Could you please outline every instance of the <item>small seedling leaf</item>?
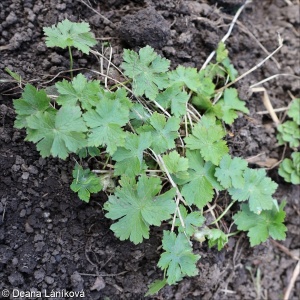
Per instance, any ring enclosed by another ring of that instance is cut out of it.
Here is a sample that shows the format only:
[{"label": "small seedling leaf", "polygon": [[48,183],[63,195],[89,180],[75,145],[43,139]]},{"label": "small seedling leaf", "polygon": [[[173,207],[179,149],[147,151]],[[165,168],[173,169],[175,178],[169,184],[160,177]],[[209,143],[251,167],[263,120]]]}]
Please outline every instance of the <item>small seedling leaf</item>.
[{"label": "small seedling leaf", "polygon": [[236,111],[240,111],[249,114],[249,110],[245,106],[245,102],[241,101],[238,97],[237,89],[233,88],[228,88],[224,91],[224,96],[222,97],[224,98],[219,101],[219,106],[220,104],[223,114],[222,119],[223,119],[225,123],[231,125],[238,116]]},{"label": "small seedling leaf", "polygon": [[162,246],[165,252],[163,252],[159,261],[158,265],[162,270],[166,270],[167,278],[167,283],[171,285],[181,280],[185,275],[190,276],[194,276],[198,274],[198,270],[196,266],[196,262],[200,259],[200,256],[194,254],[191,246],[188,240],[184,234],[180,233],[176,236],[175,232],[164,231]]},{"label": "small seedling leaf", "polygon": [[90,196],[91,193],[95,193],[99,192],[102,188],[102,186],[98,177],[88,169],[84,169],[78,164],[77,163],[73,171],[73,181],[70,187],[75,192],[77,192],[80,199],[86,202],[89,202]]},{"label": "small seedling leaf", "polygon": [[59,47],[64,49],[72,46],[76,48],[86,54],[90,53],[90,47],[91,47],[97,44],[97,42],[93,35],[90,31],[90,27],[88,23],[85,22],[77,23],[72,22],[67,19],[61,22],[56,25],[52,25],[52,27],[44,27],[43,30],[46,36],[46,45],[49,47]]}]

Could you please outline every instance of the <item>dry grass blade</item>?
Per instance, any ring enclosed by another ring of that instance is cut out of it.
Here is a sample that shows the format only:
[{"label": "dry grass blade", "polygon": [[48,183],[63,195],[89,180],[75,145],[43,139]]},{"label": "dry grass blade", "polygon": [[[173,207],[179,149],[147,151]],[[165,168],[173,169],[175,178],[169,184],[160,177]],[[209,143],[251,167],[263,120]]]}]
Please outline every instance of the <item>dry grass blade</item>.
[{"label": "dry grass blade", "polygon": [[283,40],[279,34],[278,33],[278,38],[279,46],[269,55],[259,63],[252,68],[241,75],[235,79],[235,80],[224,86],[215,92],[221,92],[223,91],[237,82],[243,78],[259,68],[268,60],[280,50],[283,46]]},{"label": "dry grass blade", "polygon": [[280,122],[275,112],[269,97],[267,92],[265,88],[261,87],[256,87],[258,88],[251,88],[252,92],[263,92],[262,100],[264,105],[269,113],[272,119],[276,125],[280,124]]},{"label": "dry grass blade", "polygon": [[[228,30],[228,31],[224,37],[223,37],[221,41],[224,42],[227,40],[230,35],[237,20],[239,16],[247,4],[251,3],[253,1],[251,0],[247,0],[239,9],[232,20],[232,21]],[[213,57],[215,55],[216,51],[213,51],[208,57],[205,62],[202,66],[201,69],[202,70],[207,67],[207,66]]]},{"label": "dry grass blade", "polygon": [[95,13],[98,15],[104,20],[112,25],[114,25],[111,21],[101,14],[96,10],[93,8],[88,4],[84,1],[82,0],[76,0],[79,2],[83,4],[93,11]]},{"label": "dry grass blade", "polygon": [[300,273],[300,262],[299,260],[293,272],[291,279],[287,288],[284,294],[284,300],[289,300],[290,298],[291,291],[293,290],[295,283]]}]

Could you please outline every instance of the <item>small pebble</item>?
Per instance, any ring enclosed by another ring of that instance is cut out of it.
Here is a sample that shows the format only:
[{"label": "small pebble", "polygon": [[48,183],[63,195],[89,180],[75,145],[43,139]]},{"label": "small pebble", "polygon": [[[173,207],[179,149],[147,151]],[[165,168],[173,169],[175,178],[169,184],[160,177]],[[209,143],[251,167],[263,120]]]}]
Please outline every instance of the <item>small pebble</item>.
[{"label": "small pebble", "polygon": [[22,177],[23,180],[27,180],[28,179],[30,174],[28,173],[30,172],[23,172]]}]

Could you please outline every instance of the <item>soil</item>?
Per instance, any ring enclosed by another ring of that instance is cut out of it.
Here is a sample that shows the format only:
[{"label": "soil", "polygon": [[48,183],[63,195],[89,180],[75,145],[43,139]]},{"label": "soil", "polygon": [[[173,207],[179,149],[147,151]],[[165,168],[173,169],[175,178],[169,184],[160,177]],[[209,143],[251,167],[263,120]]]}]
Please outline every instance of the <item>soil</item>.
[{"label": "soil", "polygon": [[[109,229],[110,221],[104,217],[102,207],[107,197],[103,192],[93,196],[89,204],[83,203],[69,188],[74,161],[72,157],[65,161],[53,158],[42,159],[33,144],[24,142],[25,131],[13,128],[15,115],[11,101],[19,97],[21,91],[14,82],[0,83],[0,167],[0,290],[39,291],[85,291],[85,299],[143,299],[149,283],[161,277],[162,273],[156,266],[160,253],[161,230],[153,230],[151,238],[140,245],[119,241]],[[87,1],[88,6],[79,1],[69,0],[1,0],[0,7],[0,79],[9,79],[3,68],[7,67],[38,86],[48,86],[58,73],[60,79],[69,73],[59,73],[67,70],[69,65],[67,52],[56,48],[49,49],[45,47],[42,28],[67,18],[73,21],[88,21],[100,43],[96,48],[109,58],[108,48],[102,48],[101,43],[109,42],[112,47],[112,60],[116,65],[120,64],[123,48],[139,49],[143,45],[150,44],[162,55],[170,60],[173,68],[179,64],[200,68],[208,56],[225,34],[238,8],[245,1],[205,1],[155,0],[135,1],[125,0]],[[241,98],[245,100],[250,111],[250,116],[240,116],[232,127],[228,143],[233,154],[244,158],[259,157],[259,163],[265,166],[270,159],[281,159],[284,149],[276,144],[275,125],[267,114],[262,115],[257,113],[265,110],[259,93],[251,94],[248,86],[273,75],[285,73],[300,76],[299,41],[299,1],[256,1],[246,5],[227,42],[230,57],[241,75],[267,56],[261,45],[271,53],[278,45],[277,32],[285,40],[283,48],[263,66],[236,84]],[[275,243],[270,241],[252,249],[244,235],[231,238],[225,250],[208,249],[206,245],[195,245],[195,251],[203,257],[199,262],[199,275],[192,278],[186,278],[177,285],[167,287],[148,299],[264,299],[281,300],[297,263],[289,254],[299,257],[300,244],[299,231],[299,187],[284,183],[274,167],[267,172],[279,185],[275,197],[280,200],[287,199],[286,211],[287,239],[279,243],[287,248],[285,252]],[[279,76],[263,84],[275,108],[287,106],[291,99],[290,95],[300,96],[299,80],[291,76]],[[88,69],[99,69],[99,62],[94,58],[75,52],[74,59],[76,68],[85,68],[86,76],[91,75]],[[294,285],[289,299],[299,299],[300,291],[299,277]],[[48,299],[74,299],[66,295]]]}]

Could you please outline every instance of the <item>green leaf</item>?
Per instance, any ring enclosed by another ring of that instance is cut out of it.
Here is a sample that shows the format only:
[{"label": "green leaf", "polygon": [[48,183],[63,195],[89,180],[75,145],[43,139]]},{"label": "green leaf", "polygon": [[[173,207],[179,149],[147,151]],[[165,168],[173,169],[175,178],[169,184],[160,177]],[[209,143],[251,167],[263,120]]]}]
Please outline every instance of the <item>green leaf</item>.
[{"label": "green leaf", "polygon": [[151,115],[150,114],[141,103],[134,103],[130,111],[130,122],[133,127],[135,129],[141,126],[149,119]]},{"label": "green leaf", "polygon": [[209,63],[207,67],[204,69],[205,73],[205,77],[208,77],[212,79],[213,80],[218,77],[223,78],[227,77],[226,76],[226,73],[224,67],[218,64],[219,63],[213,64],[214,63]]},{"label": "green leaf", "polygon": [[57,156],[62,159],[66,158],[68,154],[86,146],[86,138],[85,133],[87,130],[86,126],[81,116],[81,111],[79,107],[61,107],[56,114],[50,113],[46,111],[44,112],[39,112],[27,118],[28,127],[26,140],[37,143],[37,149],[39,150],[42,157],[51,156]]},{"label": "green leaf", "polygon": [[100,150],[96,147],[85,147],[80,149],[75,153],[81,158],[86,158],[88,155],[92,157],[95,157],[100,155]]},{"label": "green leaf", "polygon": [[215,118],[211,116],[203,116],[199,123],[194,126],[192,130],[192,134],[185,138],[185,141],[188,148],[192,150],[199,150],[203,158],[207,161],[211,161],[213,164],[218,165],[222,157],[228,152],[228,148],[225,141],[221,139],[226,135],[222,127],[222,126],[216,124]]},{"label": "green leaf", "polygon": [[176,218],[175,225],[176,226],[178,226],[178,231],[181,232],[185,232],[188,236],[192,236],[196,232],[197,228],[202,226],[205,220],[205,219],[198,210],[190,213],[187,212],[186,208],[182,205],[181,204],[179,208],[185,227],[186,228],[183,227],[179,218]]},{"label": "green leaf", "polygon": [[179,153],[174,150],[169,153],[162,156],[164,162],[169,173],[177,178],[182,179],[187,179],[189,175],[187,171],[188,169],[189,163],[187,158],[183,157],[180,156]]},{"label": "green leaf", "polygon": [[225,43],[221,41],[220,43],[219,41],[218,47],[216,51],[216,59],[218,63],[220,63],[226,59],[227,57],[228,59],[228,50],[226,48]]},{"label": "green leaf", "polygon": [[175,70],[168,73],[170,85],[175,85],[181,87],[186,86],[191,90],[195,92],[197,92],[200,85],[201,85],[200,78],[200,77],[196,68],[187,67],[187,68],[183,66],[178,66]]},{"label": "green leaf", "polygon": [[168,71],[170,65],[170,61],[164,58],[162,58],[154,52],[154,49],[149,46],[145,47],[140,49],[138,54],[134,51],[125,49],[124,51],[123,58],[124,62],[120,65],[124,70],[124,74],[133,80],[132,89],[133,87],[133,92],[136,96],[140,96],[144,95],[151,100],[155,99],[159,91],[168,86],[168,80],[166,72]]},{"label": "green leaf", "polygon": [[39,112],[43,112],[45,111],[52,112],[56,111],[50,106],[50,98],[48,98],[46,92],[43,90],[38,91],[35,87],[27,83],[22,94],[22,98],[16,100],[15,99],[13,103],[17,116],[14,126],[19,129],[27,127],[27,120],[26,122],[27,117],[31,116]]},{"label": "green leaf", "polygon": [[221,119],[222,119],[223,114],[221,105],[219,103],[213,104],[208,97],[204,97],[200,95],[197,95],[192,98],[192,104],[196,106],[199,110],[204,112],[206,116],[218,117],[216,118]]},{"label": "green leaf", "polygon": [[289,111],[288,109],[287,115],[291,118],[299,125],[300,125],[300,98],[295,98],[297,99],[294,99],[290,106]]},{"label": "green leaf", "polygon": [[214,95],[215,89],[215,85],[210,77],[207,77],[206,74],[205,70],[201,70],[199,73],[200,79],[200,85],[197,90],[198,97],[199,96],[209,98],[210,98]]},{"label": "green leaf", "polygon": [[239,230],[248,231],[247,235],[250,239],[250,243],[252,247],[266,241],[270,235],[274,240],[284,240],[286,236],[285,233],[287,229],[283,223],[285,218],[285,213],[283,209],[285,205],[285,202],[282,202],[280,206],[278,211],[274,205],[271,210],[262,211],[259,215],[252,212],[246,204],[242,204],[242,210],[233,216],[233,218]]},{"label": "green leaf", "polygon": [[189,205],[195,204],[201,210],[206,204],[212,200],[214,193],[213,189],[222,190],[222,188],[214,176],[215,170],[215,166],[210,162],[205,162],[198,151],[192,151],[188,150],[186,155],[189,161],[190,168],[189,169],[189,178],[187,181],[188,183],[184,184],[181,192],[183,196]]},{"label": "green leaf", "polygon": [[248,165],[247,161],[240,158],[236,157],[232,159],[229,154],[227,154],[223,156],[223,157],[218,168],[216,168],[216,170],[215,175],[223,187],[227,189],[232,187],[237,188],[243,188],[245,182],[244,179],[243,174]]},{"label": "green leaf", "polygon": [[213,246],[217,245],[218,251],[219,251],[224,248],[225,244],[229,243],[228,242],[228,237],[224,232],[219,229],[213,228],[214,229],[209,229],[207,233],[208,244],[211,249]]},{"label": "green leaf", "polygon": [[160,179],[156,177],[148,177],[145,175],[141,175],[137,184],[135,180],[124,176],[120,181],[121,187],[117,188],[114,195],[110,196],[104,207],[108,212],[105,216],[113,220],[118,220],[118,222],[113,224],[111,227],[117,237],[121,240],[129,239],[136,244],[142,242],[143,238],[149,238],[149,229],[150,225],[160,226],[162,221],[170,219],[176,208],[176,205],[173,199],[175,195],[175,189],[171,189],[163,194],[157,196],[161,189],[162,188]]},{"label": "green leaf", "polygon": [[175,84],[165,90],[157,96],[156,100],[162,107],[166,109],[171,108],[171,112],[175,117],[179,117],[186,114],[186,106],[189,99],[189,95],[184,91],[182,91],[181,87],[177,84]]},{"label": "green leaf", "polygon": [[18,82],[21,82],[22,80],[21,76],[17,73],[15,72],[14,72],[7,67],[4,69],[13,79],[14,79]]},{"label": "green leaf", "polygon": [[223,114],[222,118],[226,124],[227,124],[231,125],[238,116],[237,111],[240,111],[249,114],[249,110],[245,107],[245,102],[239,100],[237,90],[234,88],[227,88],[224,93],[223,97],[224,98],[219,101],[219,103],[222,109]]},{"label": "green leaf", "polygon": [[143,153],[145,149],[149,148],[152,142],[151,137],[151,132],[146,132],[139,135],[129,133],[126,138],[124,147],[119,147],[112,157],[117,163],[115,164],[114,175],[121,175],[125,174],[129,176],[129,177],[133,177],[140,174],[142,170],[145,166],[143,158]]},{"label": "green leaf", "polygon": [[57,104],[64,105],[72,106],[76,105],[79,101],[83,109],[89,109],[96,106],[96,104],[100,101],[98,93],[100,92],[100,81],[96,80],[88,82],[84,75],[78,74],[72,81],[71,83],[64,79],[62,82],[57,82],[55,85],[60,95],[56,100]]},{"label": "green leaf", "polygon": [[90,47],[91,47],[97,44],[97,42],[90,30],[89,24],[85,22],[77,23],[72,22],[66,19],[65,21],[59,22],[56,26],[52,24],[52,27],[43,27],[43,30],[46,36],[46,43],[47,47],[55,47],[66,48],[70,46],[73,46],[87,55],[90,51]]},{"label": "green leaf", "polygon": [[237,70],[234,67],[230,62],[229,58],[225,58],[222,62],[222,64],[225,68],[229,76],[231,81],[233,81],[237,78],[238,74]]},{"label": "green leaf", "polygon": [[296,122],[292,121],[287,121],[282,124],[278,125],[277,129],[278,131],[277,137],[279,145],[282,145],[286,143],[289,143],[290,147],[295,148],[299,147],[300,143],[300,129]]},{"label": "green leaf", "polygon": [[88,136],[88,142],[89,146],[93,146],[97,147],[102,146],[106,146],[108,152],[112,155],[116,151],[118,147],[124,146],[126,135],[122,128],[129,120],[129,107],[126,103],[122,102],[118,99],[112,100],[105,98],[103,98],[97,105],[95,110],[93,109],[88,110],[83,116],[84,119],[88,127],[91,128],[90,132]]},{"label": "green leaf", "polygon": [[198,274],[198,270],[196,266],[197,261],[200,259],[200,255],[195,255],[189,242],[184,234],[180,233],[176,236],[175,232],[164,231],[162,246],[165,251],[161,255],[158,265],[162,270],[167,270],[167,282],[169,285],[174,284],[182,279],[185,275],[189,276],[193,276]]},{"label": "green leaf", "polygon": [[263,210],[268,210],[272,209],[273,205],[273,200],[272,195],[275,191],[277,187],[277,184],[267,177],[264,169],[253,169],[247,168],[244,173],[244,177],[245,183],[243,187],[239,189],[233,188],[227,189],[234,200],[242,201],[249,200],[249,206],[251,211],[258,214]]},{"label": "green leaf", "polygon": [[178,132],[180,121],[179,119],[174,117],[169,117],[167,121],[164,115],[154,112],[150,118],[149,121],[151,125],[145,125],[141,127],[137,130],[138,133],[145,132],[151,132],[152,138],[152,142],[151,147],[156,154],[161,154],[167,150],[175,148],[175,139],[178,138],[179,134]]},{"label": "green leaf", "polygon": [[77,163],[73,171],[73,181],[70,187],[75,192],[77,192],[80,199],[86,202],[89,202],[90,196],[91,193],[95,193],[99,192],[102,188],[102,185],[100,184],[100,180],[95,174],[90,171],[90,169],[84,169],[78,164]]},{"label": "green leaf", "polygon": [[146,294],[145,293],[145,297],[153,295],[160,291],[160,290],[166,286],[167,282],[167,280],[165,279],[161,280],[156,280],[147,287],[149,288]]},{"label": "green leaf", "polygon": [[300,152],[295,152],[290,156],[292,156],[292,160],[287,158],[283,160],[279,167],[279,168],[278,172],[280,176],[284,178],[286,182],[290,182],[293,184],[300,184]]}]

